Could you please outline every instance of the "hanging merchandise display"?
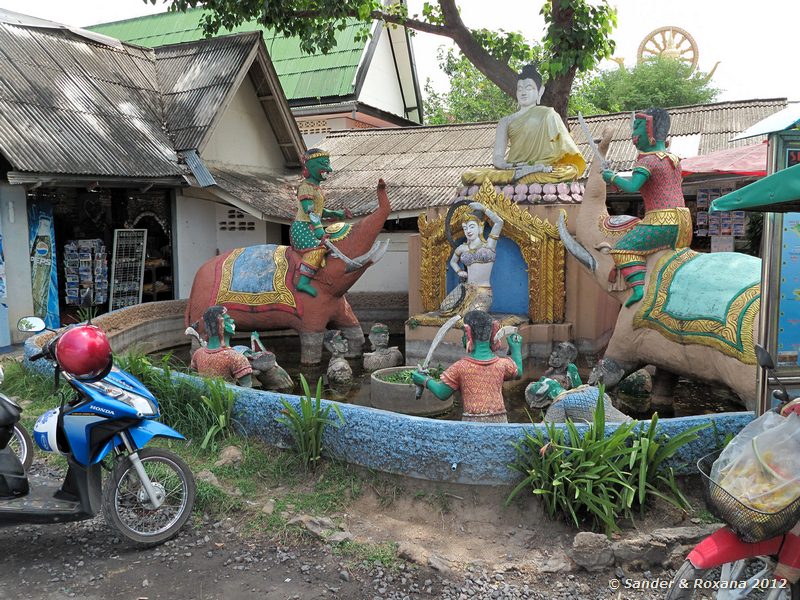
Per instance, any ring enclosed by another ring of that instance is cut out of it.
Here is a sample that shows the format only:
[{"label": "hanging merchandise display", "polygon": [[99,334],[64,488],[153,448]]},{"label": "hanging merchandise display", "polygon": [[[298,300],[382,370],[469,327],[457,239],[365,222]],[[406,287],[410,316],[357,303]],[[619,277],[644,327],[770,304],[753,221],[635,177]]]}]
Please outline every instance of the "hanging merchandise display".
[{"label": "hanging merchandise display", "polygon": [[48,327],[56,328],[60,326],[57,270],[55,256],[53,217],[52,205],[44,203],[31,203],[29,207],[29,232],[32,290],[34,314],[44,319]]},{"label": "hanging merchandise display", "polygon": [[69,241],[64,248],[65,296],[66,305],[82,305],[81,299],[83,290],[91,290],[94,305],[100,305],[106,303],[108,296],[108,273],[106,248],[101,239],[83,239]]}]

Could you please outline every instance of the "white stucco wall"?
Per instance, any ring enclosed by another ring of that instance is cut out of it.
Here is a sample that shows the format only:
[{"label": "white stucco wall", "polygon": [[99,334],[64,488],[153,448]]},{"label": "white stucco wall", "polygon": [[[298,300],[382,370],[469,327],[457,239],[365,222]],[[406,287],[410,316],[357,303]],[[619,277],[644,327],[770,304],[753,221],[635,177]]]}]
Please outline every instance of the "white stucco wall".
[{"label": "white stucco wall", "polygon": [[[236,248],[267,243],[279,244],[281,237],[281,227],[279,223],[267,222],[251,216],[234,207],[192,195],[192,189],[176,195],[173,227],[176,264],[177,298],[188,298],[190,293],[194,277],[198,269],[204,262],[220,253]],[[235,222],[236,231],[220,230],[220,222],[225,222],[227,229],[229,222]],[[239,231],[238,227],[239,223],[252,224],[253,230]],[[202,195],[203,191],[197,191],[197,195]]]},{"label": "white stucco wall", "polygon": [[6,184],[0,184],[0,222],[2,229],[7,291],[8,321],[12,343],[21,343],[30,335],[17,332],[16,324],[19,319],[33,314],[27,207],[26,194],[22,186],[13,186]]},{"label": "white stucco wall", "polygon": [[364,103],[386,111],[399,116],[405,117],[405,107],[389,41],[389,32],[385,29],[381,29],[380,36],[359,96],[358,100]]},{"label": "white stucco wall", "polygon": [[188,298],[196,270],[208,259],[216,255],[217,251],[216,224],[216,203],[186,196],[177,193],[175,203],[173,237],[174,241],[175,273],[177,298]]},{"label": "white stucco wall", "polygon": [[245,77],[239,89],[221,118],[207,145],[200,154],[204,160],[244,166],[256,167],[262,170],[279,170],[283,168],[284,159],[274,134],[258,99],[254,87],[249,78]]},{"label": "white stucco wall", "polygon": [[[258,219],[235,208],[217,204],[216,213],[217,246],[220,252],[224,252],[236,248],[266,243],[266,222]],[[239,225],[252,226],[254,230],[239,230]],[[236,230],[232,231],[228,230],[229,224],[234,224]]]},{"label": "white stucco wall", "polygon": [[361,277],[351,289],[352,292],[397,292],[408,291],[408,240],[410,233],[393,232],[379,235],[378,240],[383,241],[390,238],[389,249],[379,263],[369,267]]}]

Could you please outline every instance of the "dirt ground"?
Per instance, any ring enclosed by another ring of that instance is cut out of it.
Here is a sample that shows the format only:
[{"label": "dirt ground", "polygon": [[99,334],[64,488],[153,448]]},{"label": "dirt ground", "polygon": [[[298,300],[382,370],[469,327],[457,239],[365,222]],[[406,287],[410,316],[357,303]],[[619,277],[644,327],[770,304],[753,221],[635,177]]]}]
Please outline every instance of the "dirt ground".
[{"label": "dirt ground", "polygon": [[[0,528],[0,599],[60,600],[68,598],[157,600],[265,598],[305,599],[310,598],[372,599],[441,598],[658,598],[637,592],[628,595],[608,589],[609,573],[564,572],[548,573],[544,565],[559,563],[572,543],[576,530],[546,516],[537,502],[528,496],[505,507],[506,489],[458,486],[443,487],[404,478],[377,478],[340,518],[343,527],[360,543],[397,542],[407,561],[394,570],[337,554],[334,546],[309,538],[281,543],[247,527],[247,513],[216,521],[199,519],[175,540],[159,547],[141,549],[121,540],[101,518],[78,523]],[[636,526],[640,532],[688,522],[686,515],[666,509],[654,511]],[[489,575],[479,584],[467,581],[480,571]],[[651,575],[668,577],[668,572]]]}]

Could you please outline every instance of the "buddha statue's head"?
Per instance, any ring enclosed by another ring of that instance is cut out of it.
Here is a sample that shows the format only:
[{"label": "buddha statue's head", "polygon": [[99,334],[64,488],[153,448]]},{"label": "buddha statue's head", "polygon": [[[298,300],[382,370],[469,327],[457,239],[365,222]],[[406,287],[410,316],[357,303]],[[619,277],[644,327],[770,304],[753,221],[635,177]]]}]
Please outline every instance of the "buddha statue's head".
[{"label": "buddha statue's head", "polygon": [[484,230],[483,220],[483,216],[480,211],[468,212],[462,223],[462,229],[467,240],[467,244],[477,239],[484,241],[483,228]]},{"label": "buddha statue's head", "polygon": [[520,108],[524,108],[539,104],[545,89],[541,76],[536,66],[532,63],[524,66],[518,76],[516,97]]},{"label": "buddha statue's head", "polygon": [[666,110],[659,108],[651,108],[634,113],[632,121],[632,140],[635,146],[641,151],[646,151],[654,149],[659,141],[665,144],[670,128],[670,117]]}]

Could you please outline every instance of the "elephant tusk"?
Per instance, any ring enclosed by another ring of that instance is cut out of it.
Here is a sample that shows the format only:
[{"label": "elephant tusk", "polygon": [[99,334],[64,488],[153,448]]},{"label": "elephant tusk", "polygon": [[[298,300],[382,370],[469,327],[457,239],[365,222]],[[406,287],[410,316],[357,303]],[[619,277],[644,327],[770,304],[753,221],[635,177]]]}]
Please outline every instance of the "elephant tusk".
[{"label": "elephant tusk", "polygon": [[593,255],[569,233],[566,226],[566,221],[565,212],[562,211],[558,220],[558,229],[562,242],[567,250],[582,264],[594,273],[597,268],[597,262]]}]

